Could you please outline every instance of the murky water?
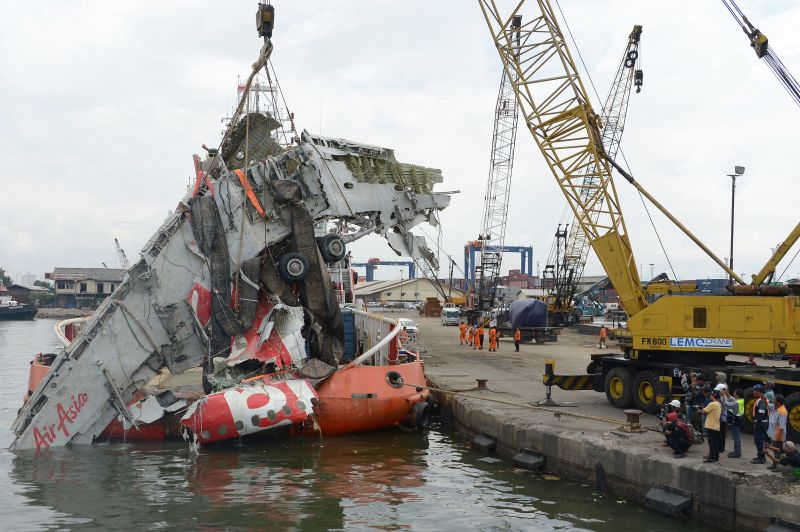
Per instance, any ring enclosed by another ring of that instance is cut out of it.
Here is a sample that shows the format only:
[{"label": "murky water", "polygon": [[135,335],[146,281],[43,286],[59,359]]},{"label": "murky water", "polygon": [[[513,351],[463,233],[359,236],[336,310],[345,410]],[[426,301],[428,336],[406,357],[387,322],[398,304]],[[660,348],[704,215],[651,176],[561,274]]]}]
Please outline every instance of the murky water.
[{"label": "murky water", "polygon": [[527,472],[513,470],[507,461],[488,462],[470,450],[467,439],[435,430],[425,434],[396,430],[343,438],[247,441],[191,452],[181,443],[150,445],[117,444],[63,449],[48,455],[14,454],[5,449],[13,439],[9,427],[22,398],[27,380],[28,362],[34,353],[58,348],[51,331],[54,321],[38,320],[29,322],[0,322],[0,359],[5,377],[0,399],[0,528],[15,530],[81,528],[110,530],[125,529],[203,529],[207,528],[293,530],[381,529],[446,530],[545,530],[552,529],[618,530],[704,530],[700,525],[668,519],[623,500],[568,481],[543,479]]}]

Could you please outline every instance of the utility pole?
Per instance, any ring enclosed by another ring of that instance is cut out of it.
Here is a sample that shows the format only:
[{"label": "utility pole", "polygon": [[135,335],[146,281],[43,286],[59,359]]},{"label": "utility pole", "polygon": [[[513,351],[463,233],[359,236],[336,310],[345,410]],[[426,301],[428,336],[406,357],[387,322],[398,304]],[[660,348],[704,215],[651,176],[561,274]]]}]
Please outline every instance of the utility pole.
[{"label": "utility pole", "polygon": [[731,178],[732,187],[731,190],[731,217],[730,240],[729,268],[733,271],[734,258],[734,227],[735,205],[735,195],[736,179],[744,174],[745,170],[745,166],[735,166],[733,174],[726,175]]},{"label": "utility pole", "polygon": [[649,263],[651,276],[650,279],[650,281],[652,281],[654,277],[654,265],[653,263]]},{"label": "utility pole", "polygon": [[403,305],[403,272],[402,267],[400,270],[399,268],[400,278],[400,295],[401,309]]}]

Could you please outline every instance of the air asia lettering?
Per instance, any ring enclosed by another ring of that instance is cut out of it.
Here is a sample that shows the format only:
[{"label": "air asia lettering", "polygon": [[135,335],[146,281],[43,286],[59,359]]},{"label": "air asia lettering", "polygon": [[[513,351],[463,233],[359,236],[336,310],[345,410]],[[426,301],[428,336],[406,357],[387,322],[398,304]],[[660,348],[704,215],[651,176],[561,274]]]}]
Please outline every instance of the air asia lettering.
[{"label": "air asia lettering", "polygon": [[56,409],[58,416],[58,422],[42,428],[34,427],[33,434],[37,452],[49,450],[51,445],[56,441],[59,431],[65,438],[70,436],[69,426],[77,419],[79,413],[88,401],[88,394],[81,393],[76,396],[70,396],[71,402],[66,407],[60,402],[57,404]]}]

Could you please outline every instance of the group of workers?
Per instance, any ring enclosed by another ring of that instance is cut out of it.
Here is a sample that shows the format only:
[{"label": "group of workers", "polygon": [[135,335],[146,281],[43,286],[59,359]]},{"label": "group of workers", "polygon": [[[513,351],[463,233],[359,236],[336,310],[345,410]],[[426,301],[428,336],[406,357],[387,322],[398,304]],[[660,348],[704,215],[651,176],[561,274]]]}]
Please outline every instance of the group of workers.
[{"label": "group of workers", "polygon": [[[466,345],[474,350],[483,350],[485,329],[484,324],[480,322],[472,325],[462,322],[459,326],[459,342],[461,346]],[[490,326],[488,332],[488,352],[497,352],[499,334],[495,326]],[[515,346],[515,350],[519,352],[519,344],[521,337],[520,329],[516,329],[514,336]]]},{"label": "group of workers", "polygon": [[[708,444],[709,452],[704,458],[704,462],[717,462],[725,449],[726,431],[731,433],[734,449],[726,455],[730,458],[742,457],[740,436],[745,414],[744,393],[736,389],[731,395],[725,383],[718,383],[713,389],[701,374],[683,374],[683,385],[686,392],[686,418],[681,411],[681,403],[676,399],[664,405],[661,427],[666,439],[666,444],[672,448],[676,457],[683,457],[692,443],[699,443],[697,435],[702,434]],[[750,461],[754,464],[765,464],[768,458],[772,463],[767,468],[776,471],[778,464],[790,466],[795,479],[800,479],[800,457],[795,444],[787,438],[787,422],[788,414],[782,395],[774,393],[772,381],[752,387],[754,401],[752,405],[753,435],[757,456]]]}]

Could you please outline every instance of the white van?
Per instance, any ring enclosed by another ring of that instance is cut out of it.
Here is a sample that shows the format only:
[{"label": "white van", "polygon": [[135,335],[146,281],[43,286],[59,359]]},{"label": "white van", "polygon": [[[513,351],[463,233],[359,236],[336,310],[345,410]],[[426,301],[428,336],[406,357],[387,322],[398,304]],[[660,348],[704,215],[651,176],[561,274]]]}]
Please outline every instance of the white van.
[{"label": "white van", "polygon": [[457,308],[444,308],[441,315],[442,323],[445,326],[452,325],[456,326],[459,325],[460,317],[460,310]]}]

